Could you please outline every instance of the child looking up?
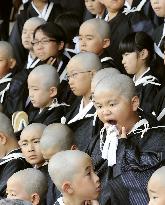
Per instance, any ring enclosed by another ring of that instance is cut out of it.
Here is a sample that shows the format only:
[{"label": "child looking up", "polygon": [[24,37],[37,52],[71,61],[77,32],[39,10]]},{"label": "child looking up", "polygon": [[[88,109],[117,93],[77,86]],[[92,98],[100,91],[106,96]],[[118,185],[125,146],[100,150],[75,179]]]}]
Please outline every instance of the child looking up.
[{"label": "child looking up", "polygon": [[124,38],[121,42],[119,46],[123,58],[122,63],[127,73],[132,75],[133,73],[133,80],[135,84],[137,92],[138,97],[139,95],[140,103],[140,107],[143,111],[147,113],[151,113],[153,109],[153,100],[158,92],[160,88],[159,89],[160,85],[158,81],[152,74],[150,66],[153,58],[154,52],[154,45],[152,40],[150,36],[143,32],[136,32],[138,33],[134,33],[130,34]]},{"label": "child looking up", "polygon": [[63,196],[57,200],[58,201],[54,204],[61,204],[63,201],[63,204],[68,205],[70,204],[79,205],[85,204],[85,201],[90,200],[95,200],[98,198],[100,190],[100,184],[98,176],[95,174],[93,168],[91,158],[86,153],[76,150],[66,150],[68,151],[63,151],[56,154],[52,157],[48,165],[48,170],[51,177],[53,181],[57,187],[61,192]]}]

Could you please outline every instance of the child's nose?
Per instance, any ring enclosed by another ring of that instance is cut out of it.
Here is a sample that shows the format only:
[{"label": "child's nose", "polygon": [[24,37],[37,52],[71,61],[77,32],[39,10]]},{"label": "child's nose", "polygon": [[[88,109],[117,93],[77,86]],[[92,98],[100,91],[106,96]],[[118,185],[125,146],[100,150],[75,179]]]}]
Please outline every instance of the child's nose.
[{"label": "child's nose", "polygon": [[28,145],[28,150],[29,152],[34,151],[34,147],[30,142]]}]

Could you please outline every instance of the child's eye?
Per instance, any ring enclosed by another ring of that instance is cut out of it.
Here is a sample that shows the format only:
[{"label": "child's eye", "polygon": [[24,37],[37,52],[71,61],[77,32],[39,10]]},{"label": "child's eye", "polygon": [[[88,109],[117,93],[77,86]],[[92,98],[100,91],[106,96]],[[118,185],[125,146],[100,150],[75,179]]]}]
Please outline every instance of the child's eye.
[{"label": "child's eye", "polygon": [[40,143],[40,141],[39,140],[35,140],[34,143]]}]

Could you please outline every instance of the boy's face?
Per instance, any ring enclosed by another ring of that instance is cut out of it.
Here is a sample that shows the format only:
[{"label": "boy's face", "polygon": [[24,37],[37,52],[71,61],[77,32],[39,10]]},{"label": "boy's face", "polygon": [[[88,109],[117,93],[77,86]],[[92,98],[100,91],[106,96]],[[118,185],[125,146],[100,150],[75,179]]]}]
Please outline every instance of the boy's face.
[{"label": "boy's face", "polygon": [[11,59],[7,58],[7,57],[3,50],[0,50],[0,78],[2,78],[7,74],[10,72],[11,62],[10,63]]},{"label": "boy's face", "polygon": [[161,17],[165,17],[165,1],[163,0],[149,0],[151,1],[151,5],[153,9],[157,16]]},{"label": "boy's face", "polygon": [[99,55],[103,52],[104,46],[104,41],[96,30],[94,25],[85,23],[80,27],[79,34],[80,51],[82,52],[86,51],[95,53],[95,54]]},{"label": "boy's face", "polygon": [[124,53],[122,56],[123,60],[122,58],[122,64],[123,64],[125,69],[128,74],[135,74],[139,71],[140,67],[138,59],[139,59],[137,54],[136,52],[133,52],[129,53]]},{"label": "boy's face", "polygon": [[124,6],[125,0],[98,0],[103,4],[104,4],[107,9],[114,12],[117,12]]},{"label": "boy's face", "polygon": [[41,77],[36,75],[30,74],[28,78],[28,83],[29,95],[31,102],[32,103],[34,107],[39,108],[44,108],[49,106],[52,102],[52,93],[50,88],[46,88],[44,85],[42,78],[39,78]]},{"label": "boy's face", "polygon": [[94,15],[101,14],[102,14],[102,13],[104,10],[105,6],[98,1],[100,0],[85,0],[85,5],[88,11]]},{"label": "boy's face", "polygon": [[94,97],[94,102],[99,119],[104,123],[107,123],[112,124],[117,126],[120,131],[121,127],[125,127],[127,132],[131,122],[130,121],[130,120],[134,114],[134,111],[136,111],[138,106],[138,105],[134,104],[137,102],[127,100],[124,96],[120,95],[117,91],[111,90],[107,90],[101,89],[103,90],[98,90],[100,91],[95,90]]},{"label": "boy's face", "polygon": [[156,178],[158,177],[151,177],[150,181],[149,179],[148,188],[148,192],[150,200],[148,205],[164,205],[165,203],[165,185],[162,183],[164,182],[159,179]]},{"label": "boy's face", "polygon": [[94,172],[91,160],[88,158],[84,158],[86,159],[81,159],[83,160],[79,163],[79,167],[77,172],[78,173],[74,175],[73,179],[72,184],[74,191],[75,196],[83,201],[86,200],[93,200],[98,198],[100,191],[100,183],[99,178]]},{"label": "boy's face", "polygon": [[90,93],[91,86],[92,72],[93,71],[85,71],[87,70],[83,69],[83,65],[79,63],[79,62],[75,60],[71,60],[68,65],[67,68],[67,74],[69,82],[70,87],[73,93],[77,96],[84,96]]},{"label": "boy's face", "polygon": [[7,198],[12,199],[20,199],[24,200],[29,201],[31,200],[31,196],[26,192],[24,186],[23,187],[23,182],[22,182],[17,178],[12,178],[14,177],[10,178],[7,182],[7,187],[6,191],[7,195]]},{"label": "boy's face", "polygon": [[24,47],[25,48],[29,50],[33,50],[31,49],[33,48],[31,43],[33,40],[33,35],[35,28],[36,30],[37,25],[35,23],[31,22],[26,22],[24,25],[22,33],[22,43]]},{"label": "boy's face", "polygon": [[40,140],[41,136],[40,132],[37,131],[39,130],[29,130],[21,133],[21,135],[19,143],[20,146],[23,154],[27,162],[31,164],[32,165],[37,165],[38,167],[42,165],[44,163],[44,159],[40,149]]},{"label": "boy's face", "polygon": [[44,34],[41,30],[38,30],[35,35],[35,38],[33,40],[33,49],[35,54],[39,59],[43,61],[44,60],[48,59],[50,57],[57,57],[59,53],[59,51],[63,49],[62,43],[57,43],[55,39],[50,38]]}]

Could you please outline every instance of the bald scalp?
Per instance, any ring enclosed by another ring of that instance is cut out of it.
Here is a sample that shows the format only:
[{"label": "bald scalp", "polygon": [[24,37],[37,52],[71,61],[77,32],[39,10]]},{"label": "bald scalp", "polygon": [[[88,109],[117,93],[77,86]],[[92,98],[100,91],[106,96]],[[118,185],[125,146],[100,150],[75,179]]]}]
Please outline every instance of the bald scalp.
[{"label": "bald scalp", "polygon": [[86,160],[91,160],[90,156],[84,152],[77,150],[69,150],[65,151],[59,152],[52,157],[49,162],[48,167],[48,171],[51,178],[54,183],[61,192],[62,190],[62,184],[67,181],[72,181],[76,173],[77,174],[79,172],[79,168],[82,163]]},{"label": "bald scalp", "polygon": [[162,167],[156,170],[152,175],[149,181],[150,182],[152,180],[157,180],[159,184],[160,182],[162,186],[163,185],[164,189],[165,187],[165,166],[162,166]]},{"label": "bald scalp", "polygon": [[129,76],[122,74],[118,74],[116,78],[116,75],[112,75],[109,79],[109,77],[103,79],[97,83],[94,92],[94,96],[104,91],[108,91],[112,90],[117,92],[119,95],[123,96],[126,100],[130,101],[134,96],[137,96],[135,86],[133,81]]},{"label": "bald scalp", "polygon": [[11,121],[10,120],[5,114],[1,113],[0,114],[0,132],[4,133],[6,136],[7,137],[11,138],[9,137],[16,139],[14,133],[14,132]]},{"label": "bald scalp", "polygon": [[21,170],[15,173],[9,178],[7,183],[9,183],[14,180],[15,181],[19,180],[17,181],[23,184],[22,185],[27,193],[30,195],[37,193],[40,197],[41,200],[45,198],[45,195],[47,191],[47,179],[43,173],[40,170],[32,168],[28,168],[28,169]]},{"label": "bald scalp", "polygon": [[91,91],[94,92],[95,87],[98,83],[100,81],[103,79],[108,77],[109,78],[113,76],[114,75],[121,74],[120,71],[114,68],[112,68],[108,67],[110,68],[105,68],[100,70],[97,72],[96,73],[93,78],[91,84]]},{"label": "bald scalp", "polygon": [[22,136],[28,133],[28,132],[32,132],[36,133],[40,136],[41,136],[43,132],[46,127],[46,125],[39,123],[33,123],[24,128],[22,132],[21,131],[20,139],[21,141]]},{"label": "bald scalp", "polygon": [[92,18],[94,19],[90,19],[81,24],[80,29],[83,27],[89,26],[97,32],[95,33],[98,33],[102,40],[107,39],[109,39],[111,34],[110,33],[110,29],[109,25],[105,20],[97,18]]},{"label": "bald scalp", "polygon": [[35,17],[31,17],[33,18],[29,18],[24,24],[24,26],[31,24],[35,26],[36,27],[40,26],[41,25],[46,23],[46,22],[43,18]]},{"label": "bald scalp", "polygon": [[28,80],[32,77],[30,76],[34,76],[38,77],[43,84],[46,88],[55,87],[59,87],[57,86],[61,83],[60,82],[59,76],[56,70],[53,66],[46,64],[42,64],[44,65],[40,65],[33,69],[29,75]]},{"label": "bald scalp", "polygon": [[79,65],[83,65],[84,72],[85,71],[96,70],[96,71],[101,69],[102,67],[100,60],[98,56],[98,55],[95,54],[90,52],[84,52],[80,53],[71,58],[67,66],[67,67],[72,66],[73,66],[75,62],[81,64]]},{"label": "bald scalp", "polygon": [[71,129],[66,125],[59,123],[54,123],[49,125],[44,129],[40,142],[41,149],[43,149],[46,151],[50,149],[51,149],[57,152],[71,149],[71,147],[74,143],[74,135]]},{"label": "bald scalp", "polygon": [[7,59],[14,58],[14,52],[12,47],[11,44],[5,41],[0,41],[0,49],[3,53],[5,58]]}]

